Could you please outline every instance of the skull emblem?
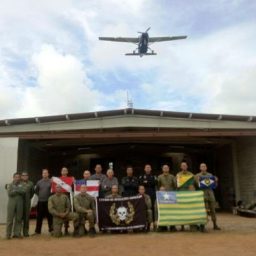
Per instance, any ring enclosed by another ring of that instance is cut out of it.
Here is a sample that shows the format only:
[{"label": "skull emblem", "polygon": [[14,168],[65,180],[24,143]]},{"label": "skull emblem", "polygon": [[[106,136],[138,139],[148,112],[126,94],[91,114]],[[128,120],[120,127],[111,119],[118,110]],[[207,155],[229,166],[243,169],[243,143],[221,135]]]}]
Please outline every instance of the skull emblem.
[{"label": "skull emblem", "polygon": [[123,221],[126,219],[127,213],[127,208],[126,208],[123,206],[122,206],[118,208],[117,211],[117,215],[118,215],[120,220]]}]

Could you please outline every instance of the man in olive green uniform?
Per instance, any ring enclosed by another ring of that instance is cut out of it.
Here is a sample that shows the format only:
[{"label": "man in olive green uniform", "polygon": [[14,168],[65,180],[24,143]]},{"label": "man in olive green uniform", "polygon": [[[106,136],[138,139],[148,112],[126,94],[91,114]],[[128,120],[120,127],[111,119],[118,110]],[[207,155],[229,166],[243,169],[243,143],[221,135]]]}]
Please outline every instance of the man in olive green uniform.
[{"label": "man in olive green uniform", "polygon": [[56,185],[56,193],[48,198],[48,209],[50,213],[53,217],[53,235],[56,237],[60,237],[62,234],[62,227],[65,222],[69,220],[73,220],[74,228],[74,236],[78,231],[78,215],[75,213],[71,213],[70,210],[70,203],[69,199],[65,194],[60,191],[62,191],[62,187],[60,185]]},{"label": "man in olive green uniform", "polygon": [[[154,230],[158,231],[159,232],[166,231],[168,230],[168,226],[161,226],[157,227],[158,215],[158,210],[157,199],[154,204],[154,213],[155,217]],[[166,191],[165,187],[164,186],[160,186],[158,191]]]},{"label": "man in olive green uniform", "polygon": [[[170,174],[170,168],[168,164],[164,164],[162,167],[162,174],[158,176],[158,188],[163,187],[165,188],[165,191],[172,191],[176,190],[176,180],[174,175]],[[176,230],[175,226],[170,226],[170,231],[176,231]],[[165,231],[166,229],[166,227],[159,227],[159,231]]]},{"label": "man in olive green uniform", "polygon": [[[180,191],[194,191],[195,189],[195,181],[194,176],[192,172],[188,171],[188,166],[187,162],[183,161],[182,163],[181,161],[180,167],[181,171],[177,173],[176,177],[177,183],[177,190]],[[195,225],[190,225],[190,229],[191,231],[195,231],[197,230],[197,226]],[[185,229],[183,224],[181,227],[182,232]]]},{"label": "man in olive green uniform", "polygon": [[13,182],[7,185],[8,200],[7,213],[6,239],[10,239],[13,231],[13,238],[21,238],[22,219],[23,215],[23,200],[25,193],[24,187],[21,183],[20,178],[20,174],[16,173],[13,176]]},{"label": "man in olive green uniform", "polygon": [[[216,230],[220,230],[220,229],[217,224],[216,214],[215,211],[215,207],[216,203],[214,193],[212,189],[210,188],[205,188],[203,189],[202,189],[204,193],[204,197],[206,209],[209,213],[211,217],[211,219],[213,223],[213,229]],[[209,176],[213,176],[211,173],[207,172],[207,166],[205,163],[201,163],[200,166],[200,172],[195,176],[197,183],[198,188],[200,189],[199,186],[199,179],[200,177]],[[215,182],[217,182],[217,177],[215,177]]]},{"label": "man in olive green uniform", "polygon": [[170,169],[169,165],[165,164],[162,167],[162,174],[158,176],[158,188],[163,187],[164,187],[166,191],[174,191],[176,188],[176,184],[175,175],[174,177],[171,173],[170,175]]},{"label": "man in olive green uniform", "polygon": [[192,172],[188,171],[188,164],[185,162],[181,162],[181,163],[180,167],[181,171],[177,173],[176,177],[177,183],[177,190],[180,191],[191,191],[195,190],[195,181],[194,176]]},{"label": "man in olive green uniform", "polygon": [[150,231],[150,227],[153,220],[152,213],[152,204],[150,196],[145,193],[145,187],[142,185],[140,185],[138,190],[139,194],[137,195],[142,195],[143,199],[144,198],[146,206],[147,223],[146,230],[148,232]]},{"label": "man in olive green uniform", "polygon": [[107,198],[114,198],[112,199],[117,198],[121,198],[121,195],[119,193],[118,185],[112,185],[111,190],[111,194],[110,194],[104,197]]},{"label": "man in olive green uniform", "polygon": [[25,193],[23,207],[23,235],[24,237],[28,237],[29,235],[29,221],[31,205],[31,198],[33,197],[34,191],[34,186],[33,182],[29,180],[29,177],[27,172],[22,172],[21,177],[23,187],[24,185]]},{"label": "man in olive green uniform", "polygon": [[88,220],[89,222],[89,235],[95,235],[96,233],[94,226],[96,212],[95,211],[95,199],[87,193],[87,189],[86,185],[81,185],[80,190],[80,194],[76,195],[74,198],[74,207],[76,211],[79,215],[79,236],[85,234],[86,234],[85,225],[85,221]]}]

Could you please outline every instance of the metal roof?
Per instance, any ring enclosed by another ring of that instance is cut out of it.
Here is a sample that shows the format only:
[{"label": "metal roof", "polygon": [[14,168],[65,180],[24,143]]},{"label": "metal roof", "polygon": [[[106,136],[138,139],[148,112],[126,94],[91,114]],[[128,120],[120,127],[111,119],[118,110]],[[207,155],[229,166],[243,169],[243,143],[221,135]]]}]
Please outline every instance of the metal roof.
[{"label": "metal roof", "polygon": [[58,115],[23,118],[19,118],[11,119],[0,120],[0,126],[21,125],[25,124],[46,123],[56,122],[61,121],[77,120],[98,118],[118,116],[127,115],[148,116],[161,117],[167,117],[185,119],[210,120],[236,121],[247,122],[256,122],[256,116],[231,115],[197,113],[183,112],[166,111],[160,110],[151,110],[141,109],[125,108],[127,109],[112,110],[92,112],[78,113]]}]

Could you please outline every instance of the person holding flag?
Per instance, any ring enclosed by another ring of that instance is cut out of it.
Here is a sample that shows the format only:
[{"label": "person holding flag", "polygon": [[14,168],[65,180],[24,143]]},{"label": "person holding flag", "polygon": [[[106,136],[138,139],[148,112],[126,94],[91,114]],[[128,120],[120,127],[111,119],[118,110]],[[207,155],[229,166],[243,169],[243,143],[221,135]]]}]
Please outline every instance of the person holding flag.
[{"label": "person holding flag", "polygon": [[213,229],[216,230],[220,230],[220,228],[217,224],[217,222],[215,210],[216,202],[214,194],[213,189],[215,189],[217,185],[218,179],[217,177],[212,175],[211,173],[207,172],[207,167],[206,163],[201,163],[199,169],[200,167],[200,172],[195,175],[196,183],[197,181],[197,187],[199,190],[203,190],[204,194],[204,198],[205,204],[207,211],[210,215],[213,223]]},{"label": "person holding flag", "polygon": [[139,185],[138,191],[138,195],[141,195],[145,201],[147,221],[147,225],[145,231],[148,232],[150,231],[150,227],[152,222],[153,222],[152,206],[152,202],[151,199],[149,195],[145,193],[145,189],[144,185]]},{"label": "person holding flag", "polygon": [[180,191],[184,191],[195,190],[195,181],[194,176],[192,172],[188,171],[188,166],[187,162],[183,161],[182,160],[180,167],[181,171],[177,173],[176,177],[177,183],[177,190]]},{"label": "person holding flag", "polygon": [[[188,171],[188,165],[186,161],[182,161],[180,165],[180,167],[181,171],[177,173],[176,177],[177,187],[177,191],[194,191],[195,189],[195,181],[194,176],[192,172]],[[197,229],[198,228],[194,225],[190,225],[190,230],[193,231]],[[184,225],[181,225],[181,231],[184,231]]]},{"label": "person holding flag", "polygon": [[[59,177],[52,177],[52,191],[53,193],[56,192],[56,186],[59,185],[61,186],[62,190],[63,194],[64,193],[69,197],[71,205],[71,209],[73,212],[73,204],[72,189],[74,181],[74,177],[70,176],[68,176],[69,171],[67,167],[65,167],[65,166],[61,168],[61,176]],[[68,230],[69,226],[69,223],[67,219],[65,223],[64,222],[65,230],[65,235],[67,235],[69,234]]]},{"label": "person holding flag", "polygon": [[57,184],[55,188],[56,190],[54,195],[50,196],[49,200],[48,201],[48,209],[51,214],[53,217],[53,236],[58,237],[62,236],[62,231],[61,233],[63,223],[65,223],[69,220],[73,220],[74,228],[74,235],[75,237],[78,231],[78,217],[77,213],[70,212],[71,207],[70,206],[70,202],[68,196],[65,195],[62,191],[63,187],[59,184]]},{"label": "person holding flag", "polygon": [[[170,168],[168,164],[164,164],[162,167],[162,175],[161,173],[158,177],[158,188],[164,187],[165,191],[175,191],[176,189],[176,180],[174,175],[170,174]],[[172,232],[177,231],[175,226],[170,226],[170,231]],[[159,227],[159,231],[166,231],[167,229],[167,227]]]}]

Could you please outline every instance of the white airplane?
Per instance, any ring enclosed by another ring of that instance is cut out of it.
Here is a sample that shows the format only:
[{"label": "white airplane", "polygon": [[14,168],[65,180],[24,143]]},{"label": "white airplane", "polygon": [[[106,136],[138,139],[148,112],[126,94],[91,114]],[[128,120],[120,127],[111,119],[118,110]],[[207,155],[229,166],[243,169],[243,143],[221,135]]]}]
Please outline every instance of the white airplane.
[{"label": "white airplane", "polygon": [[[133,43],[139,46],[131,53],[127,53],[124,55],[131,56],[138,56],[142,57],[144,55],[156,55],[156,54],[153,50],[149,48],[149,44],[166,41],[178,40],[187,38],[187,36],[176,36],[156,37],[149,37],[148,32],[150,30],[150,26],[145,32],[137,32],[141,34],[139,37],[99,37],[99,40],[101,40],[119,42]],[[148,49],[152,50],[150,51],[152,52],[148,52]]]}]

